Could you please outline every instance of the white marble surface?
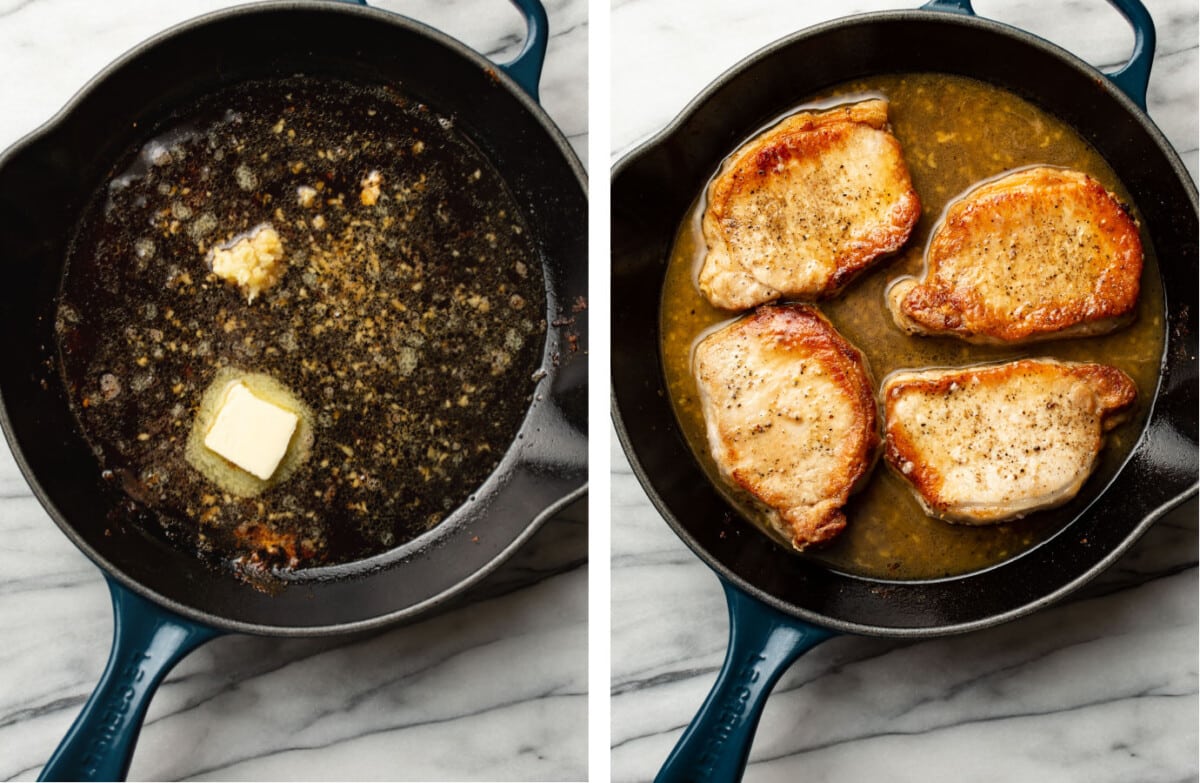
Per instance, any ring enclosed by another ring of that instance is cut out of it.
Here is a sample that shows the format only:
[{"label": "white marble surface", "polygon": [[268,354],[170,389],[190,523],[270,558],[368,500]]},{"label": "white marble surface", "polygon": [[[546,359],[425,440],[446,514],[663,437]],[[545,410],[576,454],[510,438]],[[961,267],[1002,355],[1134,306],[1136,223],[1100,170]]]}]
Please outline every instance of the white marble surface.
[{"label": "white marble surface", "polygon": [[[366,635],[308,640],[224,637],[201,648],[178,666],[155,697],[131,770],[131,779],[422,780],[579,780],[587,775],[587,514],[578,507],[549,523],[518,555],[472,594],[470,604],[420,623]],[[109,598],[99,572],[60,533],[29,492],[6,447],[0,444],[0,780],[33,779],[74,718],[105,664],[111,633]],[[218,0],[87,2],[83,0],[0,0],[0,149],[48,119],[98,70],[135,43],[180,21],[231,3]],[[586,150],[587,1],[549,0],[548,7],[552,35],[542,86],[543,103],[581,154]],[[520,18],[505,0],[391,0],[379,4],[428,22],[499,60],[510,58],[522,33]]]},{"label": "white marble surface", "polygon": [[[998,628],[954,638],[914,642],[843,636],[814,648],[786,673],[769,701],[752,750],[746,780],[818,783],[978,781],[1060,783],[1146,783],[1197,780],[1197,507],[1195,499],[1161,521],[1111,570],[1066,603]],[[650,780],[709,690],[724,654],[728,619],[718,581],[660,520],[633,476],[614,436],[612,451],[612,778],[619,781]],[[613,0],[613,151],[620,155],[671,120],[693,96],[736,61],[787,33],[838,15],[917,5],[903,0],[854,0],[845,3],[670,0]],[[1160,36],[1149,96],[1149,112],[1175,145],[1194,176],[1197,171],[1197,6],[1193,0],[1147,0]],[[1132,38],[1122,20],[1101,0],[976,0],[977,11],[1046,36],[1095,64],[1114,65],[1129,51]]]}]

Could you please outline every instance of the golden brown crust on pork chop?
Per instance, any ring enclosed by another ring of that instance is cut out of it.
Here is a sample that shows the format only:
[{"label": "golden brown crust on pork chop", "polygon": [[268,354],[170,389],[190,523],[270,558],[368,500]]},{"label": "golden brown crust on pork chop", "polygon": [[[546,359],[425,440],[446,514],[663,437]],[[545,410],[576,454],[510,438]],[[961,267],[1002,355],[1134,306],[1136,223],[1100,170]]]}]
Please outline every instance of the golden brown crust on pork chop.
[{"label": "golden brown crust on pork chop", "polygon": [[1124,372],[1107,365],[1061,362],[1051,359],[1032,359],[956,369],[896,372],[887,379],[882,388],[887,462],[910,484],[928,514],[948,521],[969,524],[997,523],[1065,503],[1077,493],[1094,468],[1106,432],[1118,423],[1136,400],[1137,388]]},{"label": "golden brown crust on pork chop", "polygon": [[725,479],[746,491],[769,509],[770,522],[790,539],[797,550],[834,538],[847,524],[842,509],[850,493],[861,486],[870,472],[880,444],[873,388],[861,353],[841,336],[815,309],[803,305],[761,306],[755,312],[708,335],[696,348],[693,361],[711,452]]},{"label": "golden brown crust on pork chop", "polygon": [[948,207],[945,217],[934,232],[927,251],[925,279],[901,278],[888,291],[888,304],[898,325],[912,334],[949,334],[977,342],[1012,343],[1109,332],[1123,324],[1136,305],[1144,256],[1137,225],[1120,202],[1097,181],[1082,172],[1041,166],[1016,171],[972,190]]},{"label": "golden brown crust on pork chop", "polygon": [[898,141],[887,128],[887,101],[872,99],[824,111],[803,112],[787,118],[741,147],[730,157],[709,186],[702,227],[708,250],[698,279],[702,293],[715,306],[732,310],[745,309],[784,297],[811,301],[832,296],[877,259],[899,249],[907,240],[920,215],[920,205]]}]

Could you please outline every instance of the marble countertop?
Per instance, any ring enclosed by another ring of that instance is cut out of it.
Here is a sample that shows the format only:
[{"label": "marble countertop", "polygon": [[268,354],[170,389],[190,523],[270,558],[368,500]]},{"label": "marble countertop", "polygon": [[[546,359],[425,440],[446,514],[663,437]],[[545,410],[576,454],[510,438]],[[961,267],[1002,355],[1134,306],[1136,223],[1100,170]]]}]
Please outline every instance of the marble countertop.
[{"label": "marble countertop", "polygon": [[[1007,625],[967,635],[917,642],[859,637],[837,637],[804,655],[781,680],[769,701],[752,749],[746,780],[820,783],[994,781],[1146,783],[1197,780],[1197,505],[1194,499],[1159,521],[1113,568],[1068,601]],[[728,618],[717,578],[660,521],[612,435],[612,780],[651,780],[710,689],[725,652]],[[839,15],[917,5],[903,0],[852,0],[842,3],[667,0],[613,0],[612,141],[616,158],[669,122],[704,87],[738,60],[787,33]],[[1159,30],[1148,111],[1178,150],[1194,178],[1197,172],[1197,6],[1190,0],[1146,0]],[[1100,66],[1122,62],[1133,38],[1120,17],[1103,1],[976,0],[978,12],[1040,34]]]},{"label": "marble countertop", "polygon": [[[587,775],[587,516],[581,503],[549,522],[517,556],[470,593],[462,605],[417,623],[365,635],[314,639],[221,637],[192,654],[172,672],[153,700],[130,773],[131,779],[422,780],[579,780]],[[0,446],[0,780],[33,780],[74,719],[105,664],[111,637],[111,613],[107,591],[99,571],[63,536],[30,493],[5,444]],[[67,0],[0,0],[0,149],[46,121],[96,72],[134,44],[183,20],[232,3],[221,0],[78,2]],[[582,157],[586,149],[587,1],[549,0],[551,37],[541,88],[544,105]],[[512,57],[524,31],[519,17],[506,0],[391,0],[377,4],[436,26],[499,61]]]}]

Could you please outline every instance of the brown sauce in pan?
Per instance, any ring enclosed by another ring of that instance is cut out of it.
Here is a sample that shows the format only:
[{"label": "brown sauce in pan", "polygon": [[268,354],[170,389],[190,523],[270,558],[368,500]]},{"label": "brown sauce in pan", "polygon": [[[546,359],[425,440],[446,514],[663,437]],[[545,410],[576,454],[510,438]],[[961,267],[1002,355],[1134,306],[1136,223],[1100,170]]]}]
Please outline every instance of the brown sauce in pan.
[{"label": "brown sauce in pan", "polygon": [[[316,77],[239,84],[209,97],[153,131],[155,136],[120,165],[86,212],[71,246],[57,317],[61,366],[73,409],[106,477],[121,486],[179,544],[255,579],[276,570],[351,562],[398,546],[436,525],[477,490],[516,437],[536,382],[546,327],[544,281],[527,226],[498,173],[452,120],[388,87],[364,87]],[[232,371],[267,375],[302,401],[312,425],[312,449],[288,477],[251,498],[226,493],[190,464],[185,454],[190,429],[208,385]],[[285,274],[251,303],[239,288],[212,275],[205,255],[213,248],[267,223],[283,240]],[[367,178],[379,193],[363,194]]]},{"label": "brown sauce in pan", "polygon": [[[952,366],[1036,356],[1111,364],[1131,375],[1139,389],[1139,403],[1130,420],[1110,433],[1096,470],[1080,494],[1095,492],[1120,465],[1136,441],[1156,387],[1163,337],[1161,285],[1153,247],[1143,227],[1146,260],[1136,318],[1130,326],[1108,335],[1040,343],[1022,347],[977,346],[952,338],[908,337],[895,326],[883,298],[886,285],[901,275],[921,273],[925,245],[947,202],[980,181],[1017,167],[1038,163],[1066,166],[1091,174],[1128,204],[1130,197],[1102,157],[1067,124],[1007,91],[968,78],[936,74],[885,75],[845,84],[796,107],[849,102],[870,94],[888,97],[891,125],[901,144],[924,210],[906,248],[853,282],[840,296],[817,305],[838,330],[864,352],[876,384],[895,369]],[[1058,531],[1069,517],[1047,510],[1006,524],[977,527],[953,525],[925,516],[908,486],[879,460],[866,488],[849,500],[847,529],[829,546],[803,555],[842,571],[876,578],[925,579],[968,573],[1010,559]],[[711,307],[695,284],[704,247],[699,220],[705,204],[702,192],[679,228],[666,273],[661,310],[662,351],[668,392],[684,434],[703,469],[740,512],[769,535],[775,536],[749,498],[731,489],[721,478],[710,456],[690,363],[691,348],[704,333],[731,319],[731,313]]]}]

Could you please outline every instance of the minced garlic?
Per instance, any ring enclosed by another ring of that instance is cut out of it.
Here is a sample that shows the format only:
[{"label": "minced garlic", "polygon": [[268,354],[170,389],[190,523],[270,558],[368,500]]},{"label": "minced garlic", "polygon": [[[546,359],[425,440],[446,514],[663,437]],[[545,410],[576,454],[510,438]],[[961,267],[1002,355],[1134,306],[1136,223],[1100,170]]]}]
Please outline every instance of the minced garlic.
[{"label": "minced garlic", "polygon": [[372,206],[377,202],[381,192],[382,176],[378,170],[371,170],[363,179],[360,184],[362,188],[360,195],[361,204],[368,206]]},{"label": "minced garlic", "polygon": [[285,271],[283,245],[277,232],[270,225],[261,227],[224,248],[214,248],[209,255],[212,271],[222,279],[238,285],[247,296],[247,301],[252,302],[259,294],[268,289],[281,279]]}]

